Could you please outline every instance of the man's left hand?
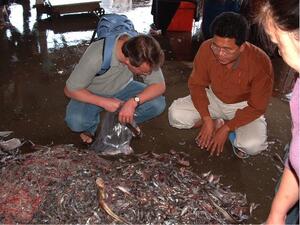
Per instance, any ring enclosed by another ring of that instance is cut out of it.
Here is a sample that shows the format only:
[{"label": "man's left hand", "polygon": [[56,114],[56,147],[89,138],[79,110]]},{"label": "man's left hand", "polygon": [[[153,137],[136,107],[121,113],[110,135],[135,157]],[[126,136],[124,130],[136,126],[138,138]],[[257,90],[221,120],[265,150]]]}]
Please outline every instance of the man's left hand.
[{"label": "man's left hand", "polygon": [[218,157],[223,150],[224,145],[228,136],[229,131],[230,131],[228,126],[225,124],[217,130],[214,136],[207,149],[210,151],[210,155],[216,154]]},{"label": "man's left hand", "polygon": [[120,111],[118,117],[120,122],[124,124],[126,123],[130,123],[132,124],[134,116],[135,110],[136,106],[137,108],[137,103],[132,99],[130,99],[125,102]]}]

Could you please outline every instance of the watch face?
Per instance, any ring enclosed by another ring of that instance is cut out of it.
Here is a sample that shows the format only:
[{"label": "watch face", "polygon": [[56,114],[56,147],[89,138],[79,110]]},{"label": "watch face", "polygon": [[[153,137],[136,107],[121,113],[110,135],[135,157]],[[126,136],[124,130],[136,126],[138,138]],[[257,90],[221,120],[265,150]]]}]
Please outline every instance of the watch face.
[{"label": "watch face", "polygon": [[139,103],[140,102],[140,98],[136,96],[135,98],[134,96],[134,100]]}]

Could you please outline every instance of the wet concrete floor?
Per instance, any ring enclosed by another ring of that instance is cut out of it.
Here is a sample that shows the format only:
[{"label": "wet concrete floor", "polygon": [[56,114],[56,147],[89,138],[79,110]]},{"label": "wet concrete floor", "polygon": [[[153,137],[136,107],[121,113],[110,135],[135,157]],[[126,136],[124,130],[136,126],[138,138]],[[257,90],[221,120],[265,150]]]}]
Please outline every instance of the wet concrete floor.
[{"label": "wet concrete floor", "polygon": [[[36,22],[36,12],[32,7],[35,2],[23,1],[23,5],[15,4],[11,5],[11,26],[0,31],[0,102],[1,106],[0,115],[0,131],[9,130],[15,131],[13,136],[30,140],[34,143],[44,145],[71,144],[82,147],[78,134],[72,133],[66,126],[64,122],[65,109],[68,99],[64,96],[63,89],[66,80],[88,45],[97,21],[97,17],[84,14],[64,16],[50,20],[44,15],[41,21]],[[284,147],[290,139],[290,116],[288,104],[283,95],[287,92],[289,81],[285,76],[287,68],[280,58],[273,58],[276,75],[276,82],[273,95],[266,114],[268,124],[269,148],[261,154],[245,160],[238,159],[233,155],[230,144],[226,143],[225,149],[220,157],[210,157],[207,152],[196,147],[194,140],[198,130],[180,130],[169,127],[167,116],[167,110],[159,117],[141,125],[145,137],[140,140],[134,140],[132,145],[136,153],[148,151],[161,152],[167,152],[172,149],[187,153],[193,170],[199,174],[209,171],[222,175],[221,182],[227,185],[231,185],[233,190],[247,194],[249,201],[259,204],[248,223],[261,223],[266,219],[274,193],[274,188],[281,173],[279,167],[281,167],[277,154],[282,158],[284,154]],[[196,25],[192,33],[169,32],[165,36],[157,38],[166,53],[166,62],[162,69],[166,78],[167,88],[165,95],[169,106],[174,99],[188,95],[187,80],[191,70],[193,58],[200,44],[197,31],[200,25]],[[108,12],[114,12],[123,13],[133,20],[137,30],[142,33],[147,33],[152,20],[150,12],[151,6],[151,1],[128,1],[125,5],[123,1],[103,1],[102,7]],[[25,147],[23,152],[30,151],[29,146]]]}]

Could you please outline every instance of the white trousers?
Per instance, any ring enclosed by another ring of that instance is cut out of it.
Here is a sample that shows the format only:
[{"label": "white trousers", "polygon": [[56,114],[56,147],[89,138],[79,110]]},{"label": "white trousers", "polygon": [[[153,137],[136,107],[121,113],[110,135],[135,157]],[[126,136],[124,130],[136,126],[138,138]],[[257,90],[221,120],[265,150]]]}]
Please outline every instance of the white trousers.
[{"label": "white trousers", "polygon": [[[265,118],[266,117],[262,116],[246,125],[240,127],[235,130],[236,136],[234,143],[235,147],[239,148],[251,155],[254,155],[259,153],[267,148],[267,130]],[[193,127],[201,118],[199,113],[194,106],[190,95],[185,97],[175,100],[169,108],[168,112],[168,116],[170,125],[176,128],[181,129],[189,129]],[[210,104],[209,104],[208,108],[210,115],[213,119],[221,118],[225,120],[230,120],[234,117],[237,110],[248,106],[246,101],[233,104],[225,104],[219,99],[215,96],[211,89],[206,89],[208,99]]]}]

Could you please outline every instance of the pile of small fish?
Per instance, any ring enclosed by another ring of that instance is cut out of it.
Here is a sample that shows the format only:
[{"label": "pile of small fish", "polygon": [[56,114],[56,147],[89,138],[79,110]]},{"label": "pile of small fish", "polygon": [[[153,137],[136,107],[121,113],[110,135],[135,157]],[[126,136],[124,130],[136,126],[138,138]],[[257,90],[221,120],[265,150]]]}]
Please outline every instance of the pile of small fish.
[{"label": "pile of small fish", "polygon": [[37,152],[17,156],[5,163],[0,172],[0,223],[9,223],[56,224],[60,223],[71,224],[122,223],[128,224],[147,223],[159,223],[166,224],[183,223],[212,224],[245,223],[250,216],[256,204],[248,204],[245,195],[231,191],[229,187],[224,187],[219,181],[221,176],[215,176],[209,172],[199,176],[190,170],[188,161],[179,153],[172,151],[167,154],[146,153],[124,157],[120,157],[116,160],[104,159],[92,151],[78,149],[68,145],[61,145],[50,147],[40,147]]}]

